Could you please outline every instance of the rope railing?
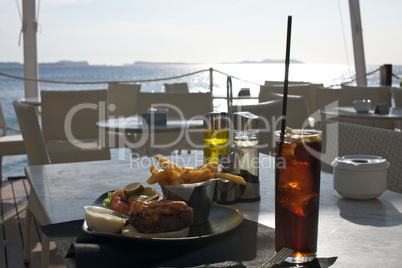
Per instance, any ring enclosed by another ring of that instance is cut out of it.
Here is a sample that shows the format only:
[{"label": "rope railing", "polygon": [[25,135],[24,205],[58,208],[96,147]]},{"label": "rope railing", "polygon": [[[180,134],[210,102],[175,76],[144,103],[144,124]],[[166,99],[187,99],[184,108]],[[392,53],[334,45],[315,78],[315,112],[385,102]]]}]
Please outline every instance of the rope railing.
[{"label": "rope railing", "polygon": [[376,69],[364,75],[362,75],[351,80],[350,81],[341,83],[341,84],[329,86],[331,87],[336,86],[340,86],[352,83],[356,81],[361,78],[366,77],[378,71],[380,71],[380,68]]},{"label": "rope railing", "polygon": [[[230,75],[221,71],[211,68],[209,69],[204,69],[190,73],[169,77],[149,79],[134,80],[118,81],[83,81],[79,82],[75,81],[63,81],[49,80],[32,78],[28,78],[4,73],[0,73],[1,76],[22,80],[32,81],[39,82],[47,83],[68,84],[97,84],[120,83],[136,83],[155,82],[182,78],[188,76],[194,75],[200,73],[209,71],[210,72],[212,71],[228,76]],[[260,84],[252,82],[235,77],[231,76],[234,80],[235,79],[248,83],[256,85],[260,85]]]},{"label": "rope railing", "polygon": [[[366,74],[355,78],[347,82],[345,82],[338,84],[331,85],[328,87],[334,87],[341,86],[352,83],[356,81],[361,78],[369,76],[381,70],[381,67],[380,67]],[[397,75],[393,73],[392,72],[392,77],[393,77],[401,81],[401,85],[402,83],[402,77],[400,77]]]},{"label": "rope railing", "polygon": [[87,82],[83,81],[79,82],[73,81],[65,81],[47,80],[41,79],[29,78],[18,76],[2,73],[0,73],[0,75],[11,78],[30,81],[49,83],[68,84],[98,84],[119,83],[136,83],[153,82],[176,79],[188,76],[197,74],[202,72],[209,71],[209,69],[205,69],[186,74],[170,77],[165,78],[147,79],[138,80],[116,81],[90,81],[92,82],[87,81]]},{"label": "rope railing", "polygon": [[214,71],[221,74],[228,76],[230,76],[232,80],[233,79],[234,79],[244,82],[256,85],[260,85],[260,84],[252,82],[242,79],[235,77],[225,73],[218,70],[214,70],[213,68],[213,72]]},{"label": "rope railing", "polygon": [[[204,69],[186,74],[169,77],[148,79],[134,80],[112,81],[61,81],[40,79],[23,77],[4,73],[0,73],[1,76],[7,77],[15,79],[31,81],[47,83],[66,84],[98,84],[119,83],[139,83],[154,82],[170,80],[177,79],[209,71],[210,73],[215,72],[226,76],[230,76],[233,80],[234,79],[251,84],[260,86],[260,84],[246,80],[233,76],[221,71],[211,68],[207,69]],[[352,83],[361,78],[371,75],[376,72],[380,71],[381,68],[378,68],[364,75],[355,78],[349,81],[338,84],[331,85],[328,87],[335,87],[344,85]],[[402,82],[402,78],[392,73],[392,76]]]}]

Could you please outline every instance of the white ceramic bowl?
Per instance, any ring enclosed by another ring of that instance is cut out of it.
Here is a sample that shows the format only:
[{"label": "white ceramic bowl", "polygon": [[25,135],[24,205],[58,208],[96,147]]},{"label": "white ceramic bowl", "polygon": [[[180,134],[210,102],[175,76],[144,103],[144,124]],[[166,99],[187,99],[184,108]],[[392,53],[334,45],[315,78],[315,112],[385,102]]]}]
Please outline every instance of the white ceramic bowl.
[{"label": "white ceramic bowl", "polygon": [[361,113],[365,113],[369,112],[371,105],[371,101],[369,100],[355,100],[354,102],[353,100],[354,107],[357,112]]},{"label": "white ceramic bowl", "polygon": [[334,189],[342,196],[346,198],[360,200],[366,200],[373,199],[381,195],[386,190],[387,182],[387,171],[390,165],[386,160],[378,156],[356,155],[349,155],[351,156],[337,157],[332,163],[333,167],[334,185]]},{"label": "white ceramic bowl", "polygon": [[93,231],[98,232],[115,233],[119,233],[125,224],[128,217],[124,215],[109,209],[101,207],[93,206],[85,206],[85,217],[88,228]]}]

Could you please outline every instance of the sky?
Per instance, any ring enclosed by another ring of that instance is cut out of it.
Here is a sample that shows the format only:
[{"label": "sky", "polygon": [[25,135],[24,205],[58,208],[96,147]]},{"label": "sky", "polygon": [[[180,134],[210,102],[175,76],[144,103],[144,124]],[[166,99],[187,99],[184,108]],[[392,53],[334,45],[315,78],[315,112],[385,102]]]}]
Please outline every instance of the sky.
[{"label": "sky", "polygon": [[[133,63],[137,61],[204,63],[239,62],[244,60],[259,61],[266,59],[285,59],[287,16],[292,15],[292,29],[291,58],[307,63],[349,65],[354,63],[348,0],[155,0],[36,0],[40,29],[37,35],[38,63],[54,62],[62,60],[87,61],[91,64],[121,65]],[[402,64],[402,20],[400,16],[402,9],[402,0],[360,0],[360,4],[366,64]],[[19,45],[21,24],[22,0],[0,0],[0,62],[23,62],[23,42]]]}]

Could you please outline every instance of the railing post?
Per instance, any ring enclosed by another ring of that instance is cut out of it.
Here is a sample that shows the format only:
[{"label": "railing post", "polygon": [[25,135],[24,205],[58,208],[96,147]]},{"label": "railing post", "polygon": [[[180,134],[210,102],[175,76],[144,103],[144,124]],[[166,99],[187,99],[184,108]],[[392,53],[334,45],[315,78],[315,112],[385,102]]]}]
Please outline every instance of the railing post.
[{"label": "railing post", "polygon": [[380,69],[380,86],[386,86],[388,87],[392,86],[392,64],[384,64]]},{"label": "railing post", "polygon": [[209,70],[210,74],[209,72],[210,78],[210,90],[212,94],[213,88],[213,68],[209,68]]}]

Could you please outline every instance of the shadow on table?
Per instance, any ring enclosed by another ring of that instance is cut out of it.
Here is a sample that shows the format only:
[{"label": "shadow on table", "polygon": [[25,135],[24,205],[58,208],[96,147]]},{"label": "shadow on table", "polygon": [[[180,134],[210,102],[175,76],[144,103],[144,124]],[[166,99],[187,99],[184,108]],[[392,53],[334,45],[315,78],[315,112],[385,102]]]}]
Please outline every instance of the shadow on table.
[{"label": "shadow on table", "polygon": [[337,205],[340,210],[340,216],[345,219],[356,224],[374,226],[378,227],[397,226],[402,224],[402,215],[388,200],[380,199],[375,199],[362,201],[345,199],[346,198],[342,198],[337,201]]},{"label": "shadow on table", "polygon": [[[167,241],[151,243],[145,243],[142,241],[134,242],[120,241],[116,239],[104,239],[87,235],[82,232],[82,228],[83,220],[50,225],[41,226],[42,231],[52,240],[56,243],[61,255],[64,256],[75,258],[77,267],[113,267],[124,265],[130,267],[180,267],[197,266],[212,263],[220,263],[229,260],[239,263],[252,261],[256,259],[257,251],[257,244],[269,254],[273,254],[272,246],[273,244],[273,229],[245,219],[236,229],[224,234],[204,239],[195,239],[183,241]],[[259,227],[261,228],[258,240],[257,235]]]},{"label": "shadow on table", "polygon": [[[115,239],[104,239],[87,235],[82,230],[83,220],[41,226],[42,231],[55,242],[61,255],[74,261],[77,267],[116,267],[120,266],[137,267],[258,267],[274,255],[274,229],[249,220],[245,219],[235,230],[217,236],[204,239],[194,239],[183,241],[165,241],[161,243],[144,243],[140,240],[136,242],[126,242]],[[336,261],[336,257],[331,258],[321,258],[317,261],[310,264],[318,266],[303,266],[307,267],[329,267]]]}]

